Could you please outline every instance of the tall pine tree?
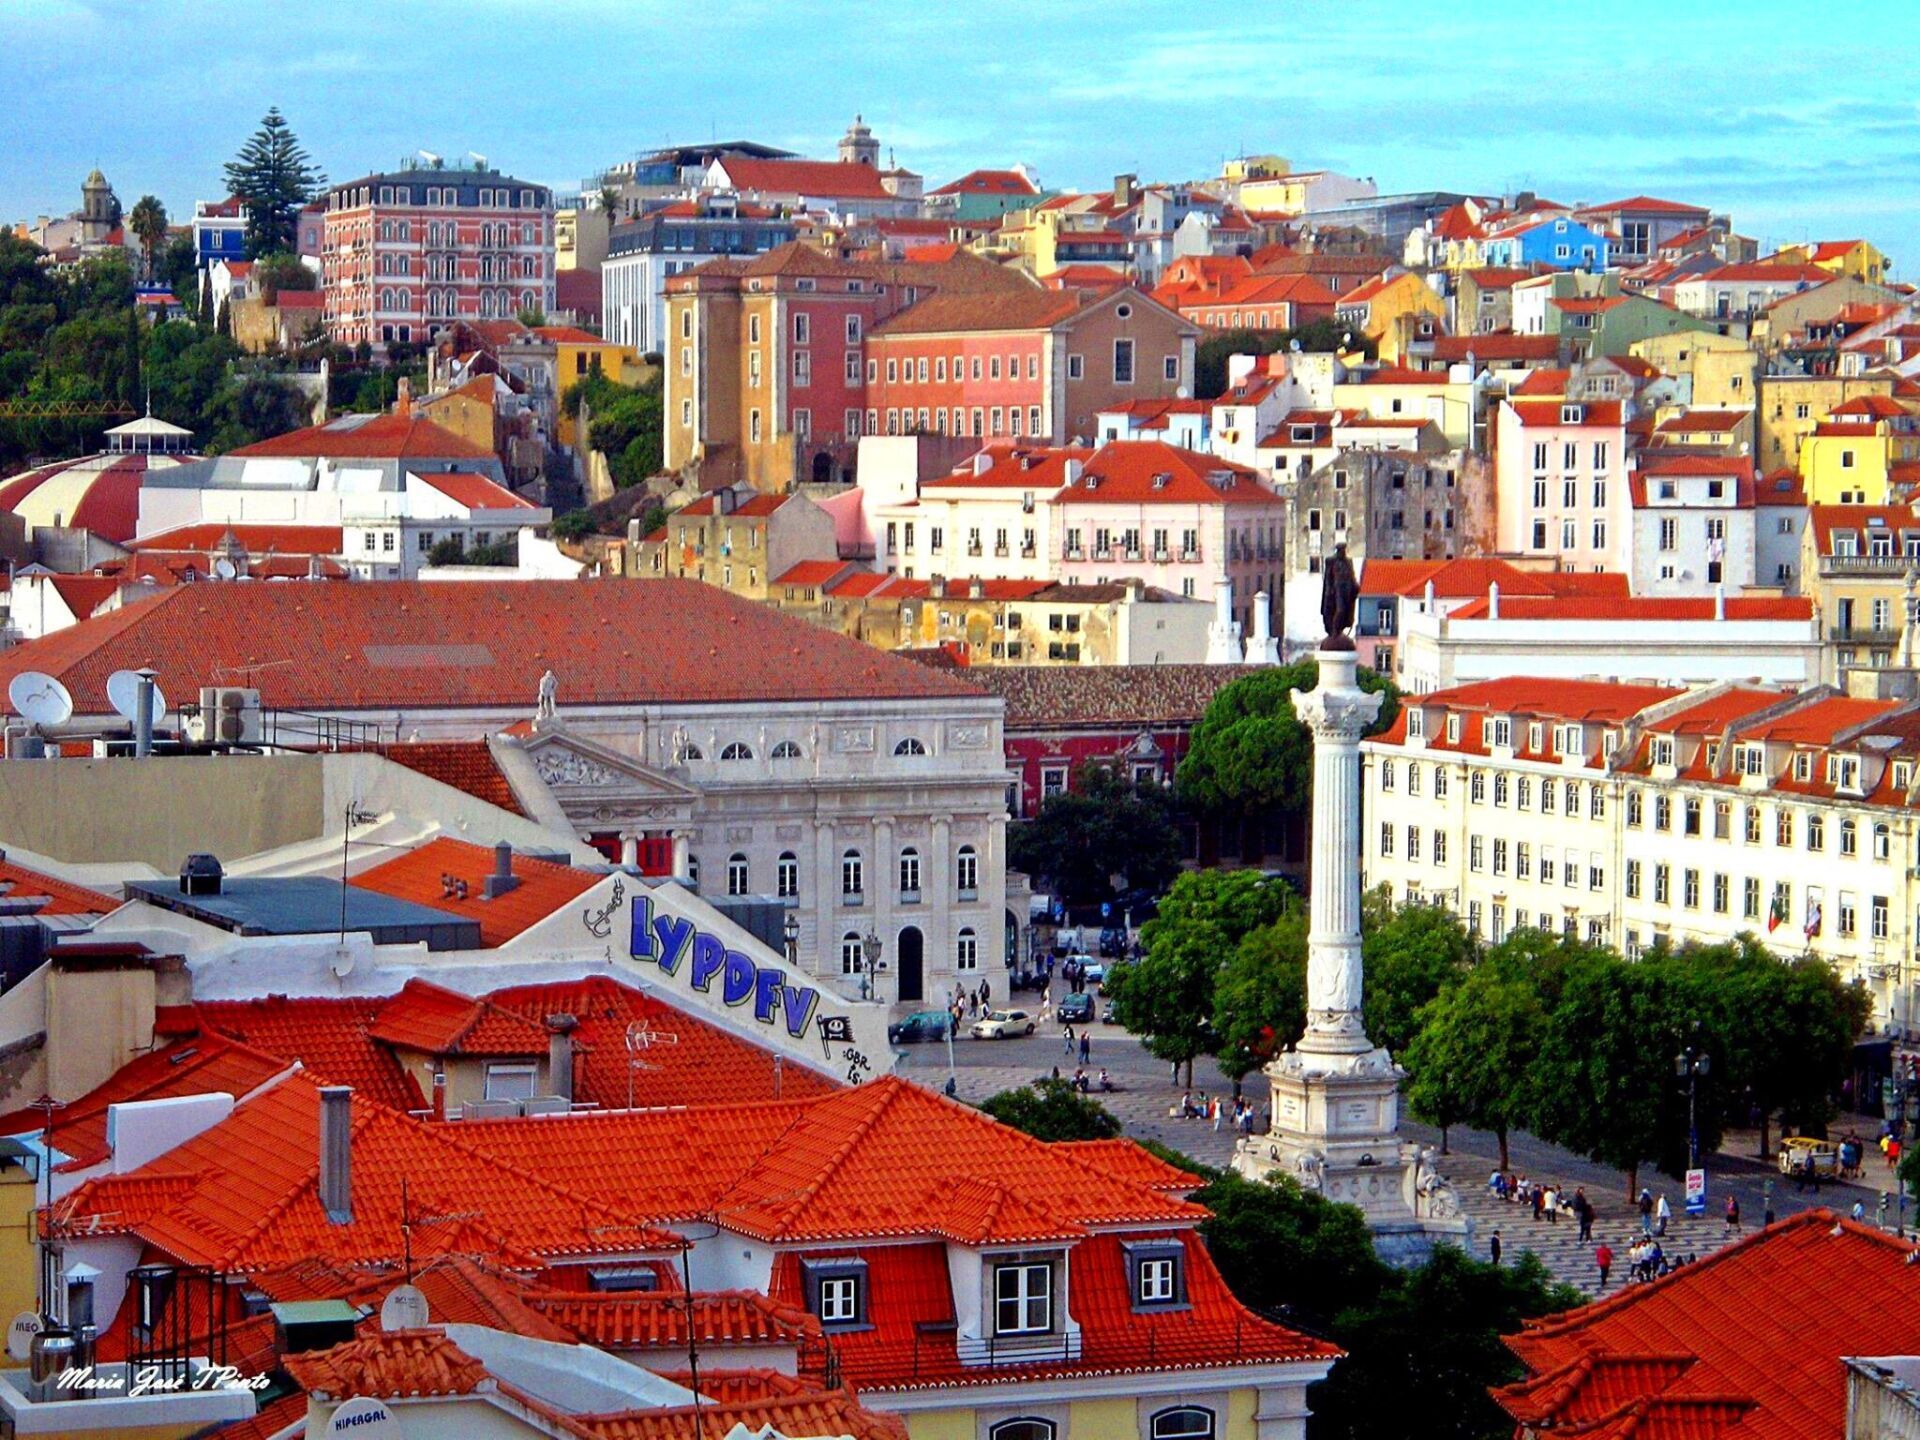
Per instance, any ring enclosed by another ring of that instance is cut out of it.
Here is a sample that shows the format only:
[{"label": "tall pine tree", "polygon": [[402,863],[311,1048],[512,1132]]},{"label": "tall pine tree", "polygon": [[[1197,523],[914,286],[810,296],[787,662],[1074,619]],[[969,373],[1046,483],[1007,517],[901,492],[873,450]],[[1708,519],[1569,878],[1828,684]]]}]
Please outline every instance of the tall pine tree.
[{"label": "tall pine tree", "polygon": [[294,249],[298,211],[326,185],[323,173],[315,166],[276,107],[271,109],[224,173],[230,193],[246,204],[246,252],[250,259]]}]

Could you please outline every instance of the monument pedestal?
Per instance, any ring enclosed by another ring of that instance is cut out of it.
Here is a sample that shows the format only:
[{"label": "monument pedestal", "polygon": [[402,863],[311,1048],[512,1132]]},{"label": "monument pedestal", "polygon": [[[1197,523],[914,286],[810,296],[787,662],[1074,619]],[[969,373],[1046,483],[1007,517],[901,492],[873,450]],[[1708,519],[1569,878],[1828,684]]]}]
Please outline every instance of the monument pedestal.
[{"label": "monument pedestal", "polygon": [[1356,686],[1357,659],[1349,639],[1332,635],[1318,653],[1320,685],[1312,692],[1293,692],[1295,709],[1314,734],[1313,850],[1311,875],[1307,1029],[1298,1045],[1265,1067],[1273,1095],[1269,1133],[1241,1139],[1232,1165],[1253,1180],[1281,1174],[1328,1199],[1357,1206],[1367,1218],[1379,1254],[1392,1263],[1417,1263],[1439,1238],[1467,1244],[1470,1232],[1451,1187],[1437,1174],[1430,1150],[1399,1140],[1398,1086],[1403,1074],[1385,1050],[1370,1043],[1363,1026],[1359,867],[1360,820],[1359,739],[1381,702]]}]

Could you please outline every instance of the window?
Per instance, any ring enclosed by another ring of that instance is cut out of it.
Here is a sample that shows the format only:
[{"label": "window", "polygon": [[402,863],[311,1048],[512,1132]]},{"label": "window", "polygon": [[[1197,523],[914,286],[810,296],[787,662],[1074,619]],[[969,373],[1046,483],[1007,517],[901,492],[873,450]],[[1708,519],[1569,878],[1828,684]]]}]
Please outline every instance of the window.
[{"label": "window", "polygon": [[958,933],[956,944],[956,968],[961,971],[972,971],[978,969],[978,944],[976,931],[970,927],[963,927]]},{"label": "window", "polygon": [[1852,819],[1846,819],[1841,821],[1838,827],[1839,841],[1839,852],[1842,857],[1851,858],[1857,856],[1857,825]]},{"label": "window", "polygon": [[1762,819],[1760,807],[1750,805],[1743,808],[1743,833],[1745,844],[1761,844]]},{"label": "window", "polygon": [[840,946],[840,954],[842,973],[846,975],[860,974],[864,968],[864,951],[861,937],[857,932],[849,931],[842,935]]},{"label": "window", "polygon": [[779,898],[787,899],[798,898],[798,857],[792,852],[783,852],[779,857],[777,863],[777,872],[776,893]]},{"label": "window", "polygon": [[864,872],[862,855],[858,850],[850,849],[843,853],[842,862],[842,896],[856,901],[862,896],[864,888]]},{"label": "window", "polygon": [[1670,871],[1668,865],[1661,863],[1654,866],[1654,891],[1653,898],[1655,903],[1664,904],[1670,903]]},{"label": "window", "polygon": [[1184,1281],[1184,1249],[1180,1244],[1160,1241],[1124,1245],[1134,1309],[1182,1305],[1186,1300]]},{"label": "window", "polygon": [[1890,857],[1890,827],[1882,822],[1874,825],[1872,833],[1872,859],[1884,861]]},{"label": "window", "polygon": [[1672,803],[1670,798],[1663,795],[1655,796],[1653,827],[1664,832],[1672,830]]},{"label": "window", "polygon": [[721,761],[745,761],[753,759],[752,749],[746,743],[737,741],[728,743],[722,750],[720,756]]},{"label": "window", "polygon": [[770,759],[790,759],[805,758],[802,749],[794,740],[783,740],[778,743],[770,753]]},{"label": "window", "polygon": [[956,882],[962,898],[973,898],[978,888],[978,858],[976,849],[970,845],[963,845],[958,851],[956,863]]},{"label": "window", "polygon": [[1381,762],[1380,779],[1380,789],[1385,792],[1390,792],[1395,789],[1396,781],[1396,769],[1395,762],[1391,759],[1385,759]]},{"label": "window", "polygon": [[1743,879],[1743,890],[1742,913],[1744,919],[1757,920],[1760,915],[1760,882],[1758,878],[1750,876]]},{"label": "window", "polygon": [[1810,851],[1823,851],[1825,847],[1825,829],[1824,816],[1814,813],[1809,813],[1806,818],[1806,848]]},{"label": "window", "polygon": [[1726,914],[1729,909],[1730,881],[1725,873],[1714,873],[1712,889],[1712,908],[1715,913]]},{"label": "window", "polygon": [[1626,899],[1640,899],[1642,879],[1642,861],[1635,859],[1628,859],[1625,864],[1624,884]]},{"label": "window", "polygon": [[1484,838],[1478,835],[1471,835],[1469,839],[1469,869],[1474,872],[1481,872],[1484,868]]},{"label": "window", "polygon": [[1689,797],[1683,801],[1683,833],[1688,836],[1700,836],[1702,828],[1702,803],[1698,797]]},{"label": "window", "polygon": [[901,850],[898,863],[899,879],[899,887],[903,902],[912,897],[917,900],[920,889],[920,859],[917,849],[911,847]]},{"label": "window", "polygon": [[[1083,378],[1084,370],[1084,357],[1078,354],[1070,354],[1067,361],[1068,379],[1072,381],[1078,381]],[[977,370],[978,366],[977,358],[974,363],[976,372],[974,378],[978,378]]]},{"label": "window", "polygon": [[1529,842],[1520,841],[1515,844],[1515,879],[1530,879],[1532,873],[1531,846]]},{"label": "window", "polygon": [[1447,864],[1448,840],[1448,832],[1442,829],[1437,828],[1432,832],[1431,841],[1432,863],[1438,867]]},{"label": "window", "polygon": [[1126,338],[1114,340],[1113,365],[1113,377],[1116,384],[1134,384],[1134,340]]},{"label": "window", "polygon": [[736,852],[729,857],[726,868],[727,895],[735,897],[744,896],[749,893],[749,862],[744,854]]},{"label": "window", "polygon": [[1486,776],[1484,771],[1476,770],[1470,775],[1470,802],[1476,804],[1484,804],[1486,797]]},{"label": "window", "polygon": [[820,1320],[823,1330],[862,1326],[866,1323],[867,1266],[862,1260],[812,1262],[803,1260],[801,1266],[807,1309]]},{"label": "window", "polygon": [[1035,1334],[1048,1332],[1052,1327],[1052,1267],[1045,1263],[1014,1263],[995,1267],[995,1333],[999,1335]]},{"label": "window", "polygon": [[488,1064],[484,1084],[484,1099],[488,1101],[509,1101],[531,1099],[535,1095],[536,1065],[529,1063]]},{"label": "window", "polygon": [[1053,1422],[1041,1419],[1021,1418],[996,1423],[989,1431],[989,1440],[1055,1440],[1057,1429]]},{"label": "window", "polygon": [[1150,1440],[1212,1440],[1216,1433],[1213,1411],[1198,1407],[1179,1407],[1155,1413],[1150,1422]]},{"label": "window", "polygon": [[1391,822],[1382,822],[1380,828],[1380,835],[1378,851],[1381,858],[1393,858],[1395,851],[1395,831]]},{"label": "window", "polygon": [[897,743],[893,752],[895,756],[923,756],[928,753],[923,742],[913,737],[907,737]]}]

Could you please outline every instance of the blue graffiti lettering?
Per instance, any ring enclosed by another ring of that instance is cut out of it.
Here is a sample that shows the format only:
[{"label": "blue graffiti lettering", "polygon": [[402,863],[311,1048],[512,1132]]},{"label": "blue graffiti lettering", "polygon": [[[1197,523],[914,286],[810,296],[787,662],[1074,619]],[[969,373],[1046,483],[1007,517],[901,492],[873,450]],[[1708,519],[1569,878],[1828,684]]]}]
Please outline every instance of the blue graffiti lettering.
[{"label": "blue graffiti lettering", "polygon": [[790,1034],[797,1039],[804,1035],[819,1001],[818,991],[811,987],[794,987],[783,982],[780,985],[781,1005]]},{"label": "blue graffiti lettering", "polygon": [[675,974],[695,937],[693,922],[686,918],[663,914],[654,920],[654,933],[658,941],[658,962],[662,971],[669,975]]},{"label": "blue graffiti lettering", "polygon": [[642,896],[637,898],[631,910],[630,955],[633,959],[647,961],[657,959],[652,930],[652,897]]},{"label": "blue graffiti lettering", "polygon": [[703,992],[708,991],[714,976],[720,972],[725,963],[727,954],[724,944],[716,937],[703,933],[696,933],[693,940],[690,982],[694,988]]},{"label": "blue graffiti lettering", "polygon": [[754,977],[754,1016],[761,1024],[772,1024],[773,1014],[784,979],[782,972],[768,968],[756,967]]},{"label": "blue graffiti lettering", "polygon": [[744,953],[729,949],[725,955],[725,966],[722,999],[727,1006],[737,1006],[743,1003],[752,995],[755,985],[756,966]]}]

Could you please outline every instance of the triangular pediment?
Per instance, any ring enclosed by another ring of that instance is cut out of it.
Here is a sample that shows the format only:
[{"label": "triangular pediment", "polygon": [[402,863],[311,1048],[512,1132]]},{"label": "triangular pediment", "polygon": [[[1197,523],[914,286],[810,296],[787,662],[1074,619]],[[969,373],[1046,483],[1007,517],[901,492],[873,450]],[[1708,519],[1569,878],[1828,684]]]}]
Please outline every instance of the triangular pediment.
[{"label": "triangular pediment", "polygon": [[692,803],[701,797],[700,790],[623,753],[568,731],[547,731],[520,742],[542,781],[559,797],[598,793],[621,798],[643,798],[656,801]]}]

